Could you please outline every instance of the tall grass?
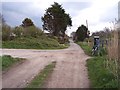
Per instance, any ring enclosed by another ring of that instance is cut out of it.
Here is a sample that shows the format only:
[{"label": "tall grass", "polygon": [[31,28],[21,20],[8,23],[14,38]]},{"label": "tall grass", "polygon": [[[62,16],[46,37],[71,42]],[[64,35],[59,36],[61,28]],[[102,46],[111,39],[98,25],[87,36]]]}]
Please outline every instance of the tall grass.
[{"label": "tall grass", "polygon": [[106,61],[106,66],[109,70],[116,78],[114,79],[118,80],[119,79],[118,74],[118,65],[119,67],[118,63],[119,65],[118,61],[119,63],[118,54],[119,54],[118,49],[119,51],[118,45],[118,41],[119,39],[118,38],[119,34],[118,33],[119,29],[115,29],[111,32],[111,36],[113,37],[109,38],[108,47],[107,45],[108,59]]},{"label": "tall grass", "polygon": [[[107,58],[106,53],[103,52],[103,50],[101,51],[103,54],[104,55],[92,56],[93,57],[87,60],[87,64],[86,64],[88,68],[88,73],[90,81],[90,87],[93,88],[100,88],[102,90],[106,90],[106,88],[113,88],[110,90],[115,90],[113,89],[117,90],[116,88],[118,87],[118,83],[116,78],[115,80],[115,75],[109,71],[111,70],[107,68],[106,67],[106,60]],[[86,54],[90,55],[91,53],[91,47],[86,43],[88,42],[77,42],[77,44],[79,44],[83,50],[84,50]]]}]

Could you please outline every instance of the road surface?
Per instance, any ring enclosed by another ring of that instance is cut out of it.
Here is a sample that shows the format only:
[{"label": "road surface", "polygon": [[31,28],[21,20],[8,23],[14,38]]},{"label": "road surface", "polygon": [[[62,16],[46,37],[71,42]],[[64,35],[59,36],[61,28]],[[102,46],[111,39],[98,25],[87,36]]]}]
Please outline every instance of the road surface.
[{"label": "road surface", "polygon": [[89,88],[89,82],[86,65],[86,60],[89,58],[79,46],[71,41],[70,43],[70,47],[66,49],[58,50],[43,50],[25,49],[3,49],[2,52],[3,55],[10,55],[14,57],[26,58],[25,62],[16,66],[11,68],[10,70],[3,74],[2,79],[2,83],[3,88],[24,88],[28,82],[32,80],[33,77],[41,71],[44,67],[50,63],[50,62],[55,61],[57,62],[53,72],[51,75],[45,83],[44,87],[47,88]]}]

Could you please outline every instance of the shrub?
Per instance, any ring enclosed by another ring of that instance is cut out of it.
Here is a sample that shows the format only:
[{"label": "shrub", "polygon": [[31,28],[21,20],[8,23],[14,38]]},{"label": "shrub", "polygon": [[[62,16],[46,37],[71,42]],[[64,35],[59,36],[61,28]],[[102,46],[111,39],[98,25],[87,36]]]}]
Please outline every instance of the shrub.
[{"label": "shrub", "polygon": [[8,25],[3,25],[2,28],[2,40],[5,41],[10,39],[11,29]]},{"label": "shrub", "polygon": [[97,88],[117,88],[118,86],[118,84],[116,80],[114,75],[107,69],[105,65],[106,63],[106,56],[101,56],[103,57],[98,56],[100,57],[95,57],[88,60],[87,61],[88,72],[90,79],[91,83],[91,87],[94,88],[94,87]]},{"label": "shrub", "polygon": [[18,26],[14,28],[13,32],[16,36],[17,37],[21,37],[23,34],[24,28],[20,26],[19,28]]},{"label": "shrub", "polygon": [[35,38],[41,35],[42,35],[42,30],[39,29],[34,26],[30,26],[25,28],[24,29],[24,36],[28,37],[32,36],[30,37],[35,37]]}]

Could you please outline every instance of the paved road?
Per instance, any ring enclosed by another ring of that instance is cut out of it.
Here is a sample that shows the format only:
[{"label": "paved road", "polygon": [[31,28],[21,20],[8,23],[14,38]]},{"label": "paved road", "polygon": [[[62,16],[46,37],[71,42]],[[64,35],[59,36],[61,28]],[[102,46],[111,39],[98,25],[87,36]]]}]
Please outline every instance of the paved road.
[{"label": "paved road", "polygon": [[2,51],[3,55],[10,55],[14,57],[26,58],[27,60],[23,63],[14,67],[13,67],[7,72],[3,74],[2,81],[3,85],[2,83],[3,88],[21,88],[25,87],[28,82],[38,73],[48,64],[53,61],[57,61],[56,67],[55,68],[53,72],[45,84],[44,87],[49,88],[88,88],[89,86],[89,81],[87,71],[85,64],[86,64],[86,60],[89,58],[83,51],[79,46],[71,41],[70,46],[69,48],[61,50],[45,50],[21,49],[3,49]]}]

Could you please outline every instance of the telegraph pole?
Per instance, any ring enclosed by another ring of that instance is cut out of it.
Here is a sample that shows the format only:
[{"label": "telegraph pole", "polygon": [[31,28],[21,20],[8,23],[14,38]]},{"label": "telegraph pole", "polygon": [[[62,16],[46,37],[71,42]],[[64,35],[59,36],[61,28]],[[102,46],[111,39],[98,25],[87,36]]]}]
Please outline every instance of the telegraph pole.
[{"label": "telegraph pole", "polygon": [[[87,32],[88,38],[88,46],[89,44],[89,33],[90,35],[89,28]],[[88,29],[88,21],[86,19],[86,26]]]},{"label": "telegraph pole", "polygon": [[88,29],[88,21],[86,19],[86,25]]}]

